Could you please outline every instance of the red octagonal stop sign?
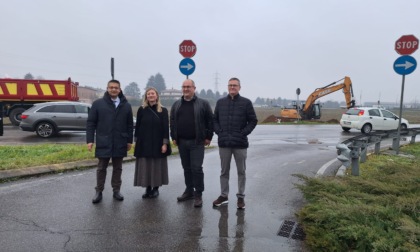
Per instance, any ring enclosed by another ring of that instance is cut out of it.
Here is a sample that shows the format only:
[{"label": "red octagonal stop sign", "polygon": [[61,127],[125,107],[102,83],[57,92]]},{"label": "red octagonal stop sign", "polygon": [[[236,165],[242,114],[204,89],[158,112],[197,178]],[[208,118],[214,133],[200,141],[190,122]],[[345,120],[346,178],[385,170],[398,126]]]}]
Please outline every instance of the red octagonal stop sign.
[{"label": "red octagonal stop sign", "polygon": [[195,44],[192,40],[184,40],[179,46],[179,51],[182,56],[186,58],[190,58],[194,56],[196,52],[197,48]]},{"label": "red octagonal stop sign", "polygon": [[415,52],[418,48],[419,44],[419,40],[413,35],[403,35],[396,41],[395,45],[395,49],[398,54],[403,55],[409,55]]}]

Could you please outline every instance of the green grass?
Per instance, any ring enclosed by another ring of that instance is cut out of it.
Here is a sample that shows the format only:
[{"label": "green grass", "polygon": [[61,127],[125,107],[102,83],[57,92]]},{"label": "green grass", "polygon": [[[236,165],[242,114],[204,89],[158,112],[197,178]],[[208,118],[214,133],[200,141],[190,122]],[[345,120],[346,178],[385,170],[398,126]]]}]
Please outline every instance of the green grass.
[{"label": "green grass", "polygon": [[2,157],[0,160],[0,170],[7,170],[23,168],[37,166],[41,165],[62,163],[81,160],[94,159],[94,152],[89,152],[87,149],[86,144],[43,144],[41,145],[30,145],[8,146],[0,146],[0,156]]},{"label": "green grass", "polygon": [[420,143],[401,147],[401,153],[415,155],[410,157],[383,155],[369,155],[367,162],[360,164],[360,176],[353,176],[322,178],[312,178],[301,175],[295,175],[305,182],[301,185],[297,185],[304,195],[308,203],[297,215],[305,230],[307,244],[314,251],[419,251],[420,243]]},{"label": "green grass", "polygon": [[[43,165],[66,163],[68,162],[86,160],[94,160],[94,150],[88,152],[86,144],[43,144],[41,145],[28,145],[6,146],[0,146],[0,170],[8,170],[19,169]],[[128,153],[129,157],[134,155],[134,149],[135,145],[134,144]],[[172,154],[177,154],[178,152],[177,147],[172,145]]]}]

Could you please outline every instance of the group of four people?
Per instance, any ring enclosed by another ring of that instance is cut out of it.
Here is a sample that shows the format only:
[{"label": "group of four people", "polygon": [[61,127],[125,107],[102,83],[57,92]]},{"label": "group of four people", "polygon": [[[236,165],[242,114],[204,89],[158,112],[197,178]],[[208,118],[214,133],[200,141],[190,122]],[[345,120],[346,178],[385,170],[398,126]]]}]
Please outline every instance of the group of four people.
[{"label": "group of four people", "polygon": [[[221,162],[221,173],[220,178],[221,194],[213,203],[214,208],[228,203],[230,163],[233,155],[237,166],[238,180],[237,206],[239,210],[245,208],[245,194],[247,149],[249,145],[247,137],[257,125],[257,118],[251,101],[239,94],[241,87],[239,78],[231,78],[228,83],[228,95],[218,100],[213,114],[211,107],[207,101],[196,96],[196,87],[193,80],[187,79],[183,82],[182,87],[183,96],[172,105],[170,119],[166,108],[161,105],[158,92],[154,87],[147,88],[142,105],[138,110],[134,134],[135,144],[134,155],[136,159],[134,179],[134,185],[147,188],[142,198],[156,198],[159,194],[159,187],[169,183],[167,156],[171,154],[170,136],[174,145],[178,147],[184,174],[186,188],[182,195],[177,197],[178,201],[194,200],[194,207],[201,207],[203,203],[202,196],[204,189],[204,179],[203,166],[205,146],[210,145],[214,131],[218,136],[219,153]],[[120,194],[122,166],[123,158],[132,147],[133,139],[133,117],[131,107],[122,93],[120,83],[116,80],[111,80],[108,84],[104,97],[95,101],[92,105],[87,122],[87,149],[91,151],[96,138],[96,144],[95,155],[98,159],[96,193],[92,201],[95,205],[101,201],[106,177],[106,169],[111,159],[113,168],[111,183],[114,198],[121,201],[125,198]]]}]

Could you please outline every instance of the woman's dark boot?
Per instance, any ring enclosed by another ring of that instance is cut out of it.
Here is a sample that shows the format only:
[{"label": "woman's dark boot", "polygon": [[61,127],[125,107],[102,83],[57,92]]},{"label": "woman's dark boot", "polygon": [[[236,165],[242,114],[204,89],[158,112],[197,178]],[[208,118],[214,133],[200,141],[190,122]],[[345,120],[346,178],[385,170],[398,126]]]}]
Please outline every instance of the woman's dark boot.
[{"label": "woman's dark boot", "polygon": [[149,186],[146,188],[146,192],[142,195],[142,198],[149,198],[151,194],[152,188],[151,190],[151,186]]},{"label": "woman's dark boot", "polygon": [[154,187],[150,194],[150,198],[155,198],[159,195],[159,191],[158,188],[160,187]]}]

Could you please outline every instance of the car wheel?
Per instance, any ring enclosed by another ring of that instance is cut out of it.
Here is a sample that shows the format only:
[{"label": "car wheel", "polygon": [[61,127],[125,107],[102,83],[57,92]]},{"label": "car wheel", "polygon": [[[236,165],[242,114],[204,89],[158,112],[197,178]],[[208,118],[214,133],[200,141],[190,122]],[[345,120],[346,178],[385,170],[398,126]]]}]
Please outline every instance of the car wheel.
[{"label": "car wheel", "polygon": [[370,124],[366,124],[362,127],[361,132],[367,134],[371,132],[372,130],[372,125]]},{"label": "car wheel", "polygon": [[342,130],[346,132],[347,132],[351,129],[347,127],[346,127],[342,127]]},{"label": "car wheel", "polygon": [[19,125],[21,121],[21,114],[26,110],[23,108],[15,108],[10,112],[9,117],[11,123],[16,126],[20,126]]},{"label": "car wheel", "polygon": [[38,136],[45,138],[48,138],[54,135],[55,134],[55,130],[54,126],[50,123],[46,122],[42,122],[38,124],[37,124],[36,128],[36,132]]},{"label": "car wheel", "polygon": [[400,130],[407,130],[407,125],[405,124],[401,124],[401,126]]}]

